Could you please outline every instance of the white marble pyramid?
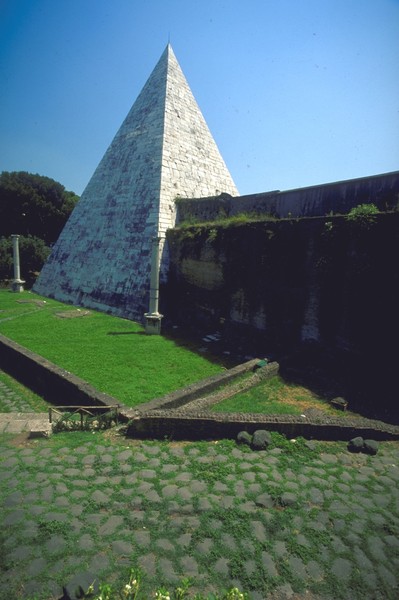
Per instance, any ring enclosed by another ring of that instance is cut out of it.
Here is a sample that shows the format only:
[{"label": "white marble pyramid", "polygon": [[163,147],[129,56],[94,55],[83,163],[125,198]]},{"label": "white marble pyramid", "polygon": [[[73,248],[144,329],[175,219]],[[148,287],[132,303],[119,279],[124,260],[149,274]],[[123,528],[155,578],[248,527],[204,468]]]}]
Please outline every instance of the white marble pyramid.
[{"label": "white marble pyramid", "polygon": [[226,193],[237,195],[235,186],[173,52],[169,43],[160,59],[90,180],[59,238],[34,287],[37,293],[63,301],[101,310],[140,321],[148,308],[151,262],[151,243],[154,236],[163,237],[167,229],[174,226],[175,216],[174,200],[178,197],[200,197]]}]

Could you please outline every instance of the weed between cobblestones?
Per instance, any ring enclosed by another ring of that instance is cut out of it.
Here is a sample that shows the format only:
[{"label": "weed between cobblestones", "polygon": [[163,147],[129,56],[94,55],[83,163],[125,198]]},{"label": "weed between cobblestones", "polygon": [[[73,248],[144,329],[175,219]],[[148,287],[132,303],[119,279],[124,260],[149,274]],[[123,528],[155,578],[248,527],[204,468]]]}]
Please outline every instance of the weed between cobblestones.
[{"label": "weed between cobblestones", "polygon": [[[397,597],[397,571],[399,554],[396,542],[399,527],[397,482],[399,477],[393,464],[399,464],[398,444],[385,444],[380,457],[362,458],[346,453],[343,444],[314,443],[310,448],[302,438],[292,443],[276,433],[272,435],[273,443],[268,451],[256,453],[229,440],[212,443],[128,442],[106,433],[59,433],[50,440],[31,442],[25,447],[14,447],[10,436],[0,437],[0,499],[6,536],[0,539],[0,561],[3,571],[0,581],[0,597],[6,588],[8,598],[25,598],[34,593],[46,600],[78,571],[88,570],[114,585],[123,585],[131,565],[141,566],[146,574],[142,583],[142,598],[149,598],[156,586],[176,587],[178,579],[187,574],[193,581],[193,593],[237,586],[250,592],[256,600],[287,583],[297,593],[307,590],[337,598]],[[288,491],[293,496],[289,507],[281,498]],[[364,555],[363,563],[356,563],[357,547]],[[13,584],[17,573],[25,592]],[[370,571],[375,579],[366,579]],[[12,597],[7,590],[15,588]]]}]

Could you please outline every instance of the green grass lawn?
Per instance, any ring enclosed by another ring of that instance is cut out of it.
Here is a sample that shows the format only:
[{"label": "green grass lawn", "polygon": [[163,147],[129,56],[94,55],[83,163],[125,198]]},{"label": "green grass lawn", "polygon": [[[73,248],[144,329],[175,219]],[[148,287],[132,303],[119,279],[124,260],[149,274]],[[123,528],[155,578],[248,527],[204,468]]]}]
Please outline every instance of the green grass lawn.
[{"label": "green grass lawn", "polygon": [[[282,377],[278,375],[255,386],[244,392],[232,396],[213,406],[212,410],[219,412],[238,412],[268,414],[288,414],[299,415],[310,408],[314,408],[322,410],[331,414],[337,414],[336,410],[330,406],[327,402],[306,388],[293,384],[289,384],[282,379]],[[340,416],[347,414],[347,412],[339,412]]]},{"label": "green grass lawn", "polygon": [[[134,406],[222,371],[222,367],[193,352],[188,347],[161,336],[147,336],[139,323],[93,311],[89,315],[78,318],[60,318],[56,313],[77,309],[26,291],[20,294],[0,290],[0,333],[78,376],[98,389],[111,395],[128,406]],[[21,300],[39,301],[44,299],[46,304],[20,303]]]}]

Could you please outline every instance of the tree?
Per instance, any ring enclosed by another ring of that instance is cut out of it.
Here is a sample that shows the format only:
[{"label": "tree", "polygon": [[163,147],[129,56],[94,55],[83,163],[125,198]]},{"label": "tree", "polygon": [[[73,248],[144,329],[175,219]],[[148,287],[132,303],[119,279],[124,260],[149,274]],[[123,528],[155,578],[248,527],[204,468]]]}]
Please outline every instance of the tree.
[{"label": "tree", "polygon": [[21,277],[26,280],[28,285],[34,282],[36,275],[41,269],[50,252],[50,247],[58,238],[60,233],[79,198],[75,193],[65,190],[63,185],[50,178],[25,172],[2,172],[0,176],[0,280],[13,278],[12,233],[21,235],[19,242],[21,265]]},{"label": "tree", "polygon": [[[21,236],[19,240],[19,250],[21,266],[21,278],[26,281],[29,287],[35,281],[37,274],[41,269],[48,257],[51,249],[39,238],[31,236]],[[12,241],[11,237],[4,237],[0,239],[0,280],[9,280],[13,278],[13,254]]]},{"label": "tree", "polygon": [[0,236],[9,236],[14,233],[26,236],[33,236],[41,239],[48,245],[53,244],[58,238],[63,227],[79,198],[75,193],[65,190],[63,185],[50,178],[25,172],[2,172],[0,176]]}]

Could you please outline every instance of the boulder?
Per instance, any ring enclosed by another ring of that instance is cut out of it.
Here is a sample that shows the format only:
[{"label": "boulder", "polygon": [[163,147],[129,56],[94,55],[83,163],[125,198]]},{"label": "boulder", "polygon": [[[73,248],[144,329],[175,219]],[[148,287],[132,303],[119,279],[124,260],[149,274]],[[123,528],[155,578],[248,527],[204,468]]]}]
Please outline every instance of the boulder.
[{"label": "boulder", "polygon": [[250,446],[252,442],[252,437],[248,432],[244,431],[240,431],[237,436],[237,443],[241,444],[245,444]]},{"label": "boulder", "polygon": [[364,440],[363,451],[364,453],[372,455],[376,455],[378,451],[379,447],[379,443],[377,441],[370,439],[366,439]]},{"label": "boulder", "polygon": [[348,403],[344,398],[340,397],[335,397],[337,398],[332,399],[330,403],[336,409],[344,411],[347,410],[348,404]]},{"label": "boulder", "polygon": [[270,432],[266,430],[256,430],[253,435],[252,442],[251,446],[253,450],[265,450],[272,442],[272,440]]},{"label": "boulder", "polygon": [[357,453],[362,451],[363,449],[364,441],[362,437],[358,436],[359,437],[352,438],[348,443],[348,450],[351,452]]}]

